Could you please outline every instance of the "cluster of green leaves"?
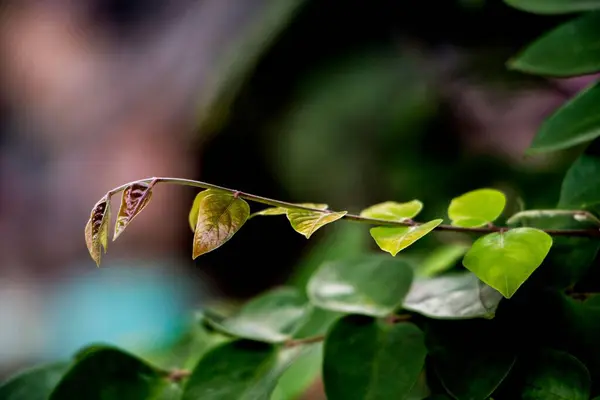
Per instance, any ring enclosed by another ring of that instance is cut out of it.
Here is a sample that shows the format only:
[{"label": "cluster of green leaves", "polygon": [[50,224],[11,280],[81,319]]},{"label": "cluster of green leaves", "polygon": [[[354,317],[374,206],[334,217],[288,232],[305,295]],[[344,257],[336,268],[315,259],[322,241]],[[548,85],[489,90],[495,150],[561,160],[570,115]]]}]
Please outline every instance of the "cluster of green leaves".
[{"label": "cluster of green leaves", "polygon": [[[344,219],[373,224],[370,233],[378,247],[388,254],[366,255],[325,262],[310,277],[303,292],[291,287],[277,288],[252,300],[230,315],[205,310],[200,325],[206,331],[203,351],[188,355],[185,365],[158,365],[116,347],[95,345],[82,350],[71,360],[36,368],[17,375],[0,387],[0,398],[9,400],[64,399],[257,399],[286,400],[295,398],[321,373],[328,399],[455,399],[462,400],[511,399],[555,399],[586,400],[600,394],[600,296],[585,295],[584,303],[571,294],[593,274],[599,249],[600,177],[600,119],[594,111],[600,104],[600,91],[596,82],[560,108],[543,123],[530,148],[531,153],[548,152],[591,143],[565,174],[556,210],[524,210],[508,218],[506,228],[492,225],[505,211],[506,199],[502,192],[488,188],[471,191],[452,199],[447,210],[449,225],[440,218],[422,223],[414,221],[423,208],[421,201],[381,202],[354,215],[314,203],[291,204],[197,182],[171,178],[154,178],[135,182],[110,191],[93,208],[84,232],[89,253],[98,265],[108,244],[112,194],[123,191],[112,240],[116,239],[149,203],[156,183],[175,183],[204,188],[195,198],[189,216],[193,236],[193,259],[225,244],[249,219],[259,216],[285,216],[294,230],[308,238],[325,225]],[[505,0],[510,5],[534,13],[584,13],[539,38],[508,63],[511,68],[540,75],[564,77],[600,72],[600,56],[595,46],[600,39],[600,0]],[[415,263],[400,253],[431,232],[440,229],[480,235],[472,244],[455,243],[440,247]],[[252,214],[247,200],[273,206]]]}]

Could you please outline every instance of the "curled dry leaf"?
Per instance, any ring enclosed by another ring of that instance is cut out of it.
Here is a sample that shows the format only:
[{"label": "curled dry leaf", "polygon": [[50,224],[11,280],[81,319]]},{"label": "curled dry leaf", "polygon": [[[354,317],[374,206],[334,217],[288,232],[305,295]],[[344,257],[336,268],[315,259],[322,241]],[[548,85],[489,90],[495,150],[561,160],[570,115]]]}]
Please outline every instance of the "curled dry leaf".
[{"label": "curled dry leaf", "polygon": [[127,187],[123,192],[120,206],[116,221],[113,242],[120,235],[129,224],[146,206],[149,202],[152,196],[152,185],[144,182],[137,182]]},{"label": "curled dry leaf", "polygon": [[201,255],[209,252],[219,247],[229,240],[241,227],[246,221],[250,214],[250,209],[248,203],[242,199],[229,193],[217,190],[209,189],[198,194],[195,200],[192,212],[197,213],[193,243],[193,260]]},{"label": "curled dry leaf", "polygon": [[105,195],[93,208],[90,217],[85,228],[85,238],[88,250],[92,258],[99,267],[100,264],[102,247],[106,253],[108,241],[108,230],[110,218],[110,199]]}]

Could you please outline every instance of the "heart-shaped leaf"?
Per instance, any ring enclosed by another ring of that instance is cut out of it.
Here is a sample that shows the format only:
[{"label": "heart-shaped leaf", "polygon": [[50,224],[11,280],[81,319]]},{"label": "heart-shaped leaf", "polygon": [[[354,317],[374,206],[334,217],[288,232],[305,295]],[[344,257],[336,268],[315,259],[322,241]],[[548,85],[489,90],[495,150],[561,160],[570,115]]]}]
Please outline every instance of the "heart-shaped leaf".
[{"label": "heart-shaped leaf", "polygon": [[591,210],[596,212],[600,211],[600,156],[592,154],[583,154],[573,163],[567,172],[562,184],[559,203],[558,207],[567,208],[581,208]]},{"label": "heart-shaped leaf", "polygon": [[467,253],[463,261],[463,265],[490,286],[499,291],[505,298],[510,298],[544,260],[552,245],[552,238],[546,233],[536,228],[516,228],[508,231],[489,234],[478,239]]},{"label": "heart-shaped leaf", "polygon": [[200,192],[196,197],[191,213],[196,213],[193,209],[197,209],[197,220],[195,226],[193,245],[193,260],[201,255],[209,252],[219,247],[228,241],[241,227],[246,221],[250,214],[250,208],[246,201],[230,193],[217,190],[210,189]]},{"label": "heart-shaped leaf", "polygon": [[590,374],[583,363],[569,353],[554,350],[546,349],[541,351],[528,354],[520,359],[516,368],[515,375],[519,376],[522,385],[517,396],[524,399],[555,399],[586,400],[590,398],[591,386]]},{"label": "heart-shaped leaf", "polygon": [[425,346],[423,333],[412,323],[403,323],[392,325],[374,319],[350,315],[339,320],[329,332],[324,345],[323,380],[328,400],[341,400],[364,399],[377,400],[406,399],[417,382],[423,368],[427,351]]},{"label": "heart-shaped leaf", "polygon": [[570,13],[600,9],[600,0],[503,0],[509,5],[521,10],[539,14],[557,14]]},{"label": "heart-shaped leaf", "polygon": [[292,336],[308,316],[310,311],[310,307],[303,296],[296,288],[280,288],[253,299],[232,316],[219,321],[207,315],[205,318],[210,325],[233,336],[270,343],[279,343],[292,338]]},{"label": "heart-shaped leaf", "polygon": [[83,350],[76,358],[76,364],[67,372],[51,394],[50,400],[79,399],[93,400],[114,399],[140,399],[157,398],[157,395],[170,390],[172,383],[165,379],[165,374],[161,371],[135,357],[116,348],[103,346],[95,346]]},{"label": "heart-shaped leaf", "polygon": [[111,210],[109,198],[105,196],[95,204],[85,228],[85,238],[87,247],[91,257],[96,263],[98,267],[100,265],[102,248],[104,248],[104,252],[106,253],[108,241],[108,232],[110,221],[110,216]]},{"label": "heart-shaped leaf", "polygon": [[[553,151],[564,149],[588,142],[600,136],[600,116],[595,112],[600,101],[600,84],[594,84],[580,93],[561,107],[551,116],[544,121],[527,152],[531,154]],[[598,34],[600,38],[600,28]]]},{"label": "heart-shaped leaf", "polygon": [[402,307],[407,310],[419,313],[429,318],[446,319],[492,318],[502,297],[500,293],[482,282],[472,272],[461,273],[414,281]]},{"label": "heart-shaped leaf", "polygon": [[368,218],[372,218],[393,221],[399,221],[399,222],[414,218],[423,209],[423,204],[418,200],[413,200],[409,202],[400,203],[389,201],[377,204],[367,208],[361,212],[360,216]]},{"label": "heart-shaped leaf", "polygon": [[413,273],[411,267],[404,262],[379,255],[375,256],[361,256],[351,260],[328,262],[323,264],[312,276],[307,287],[307,294],[312,303],[319,307],[334,311],[384,317],[394,312],[401,304],[411,285]]},{"label": "heart-shaped leaf", "polygon": [[[304,236],[308,239],[318,229],[325,225],[336,221],[344,217],[347,213],[347,211],[335,212],[322,212],[324,213],[308,211],[297,209],[287,209],[287,217],[293,229]],[[308,205],[312,208],[317,208],[322,205],[314,204],[316,205]]]},{"label": "heart-shaped leaf", "polygon": [[117,238],[131,222],[147,205],[150,201],[152,196],[152,187],[150,184],[143,182],[136,182],[123,190],[120,208],[117,215],[113,240],[114,242]]},{"label": "heart-shaped leaf", "polygon": [[597,43],[600,32],[600,12],[590,12],[563,24],[546,34],[542,36],[527,47],[517,56],[508,62],[509,68],[532,74],[561,77],[575,76],[594,73],[600,70],[600,55],[597,49]]},{"label": "heart-shaped leaf", "polygon": [[371,235],[381,249],[389,253],[394,256],[400,251],[408,247],[429,233],[442,223],[443,219],[437,219],[418,225],[402,227],[379,227],[371,228],[370,231]]},{"label": "heart-shaped leaf", "polygon": [[[282,215],[286,215],[290,209],[282,207],[270,207],[252,214],[252,216],[269,216]],[[298,206],[300,206],[325,210],[329,207],[327,204],[303,203],[299,203]]]},{"label": "heart-shaped leaf", "polygon": [[5,382],[0,388],[0,399],[7,400],[44,400],[48,399],[51,392],[58,383],[69,368],[71,363],[61,362],[38,367],[22,372]]},{"label": "heart-shaped leaf", "polygon": [[448,216],[452,221],[452,225],[462,227],[481,227],[495,220],[500,216],[506,205],[506,196],[501,192],[494,189],[480,189],[468,192],[452,200],[448,209]]},{"label": "heart-shaped leaf", "polygon": [[297,348],[282,350],[268,344],[242,340],[227,343],[214,348],[203,357],[192,372],[185,387],[181,400],[195,400],[199,399],[214,400],[267,400],[277,385],[277,381],[288,366],[299,353]]},{"label": "heart-shaped leaf", "polygon": [[440,246],[431,251],[431,252],[420,264],[416,270],[416,275],[423,277],[431,277],[446,271],[451,268],[457,263],[470,247],[463,244],[450,244],[448,245]]}]

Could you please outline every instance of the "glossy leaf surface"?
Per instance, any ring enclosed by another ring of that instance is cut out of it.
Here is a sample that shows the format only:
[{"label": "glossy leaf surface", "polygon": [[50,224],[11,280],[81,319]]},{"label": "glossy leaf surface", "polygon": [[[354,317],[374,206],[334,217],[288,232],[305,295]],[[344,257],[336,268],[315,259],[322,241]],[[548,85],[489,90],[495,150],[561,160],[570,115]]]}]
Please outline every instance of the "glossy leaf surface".
[{"label": "glossy leaf surface", "polygon": [[419,225],[400,227],[375,227],[370,230],[371,235],[381,249],[389,253],[395,257],[397,253],[406,248],[429,233],[442,223],[443,219],[436,219]]},{"label": "glossy leaf surface", "polygon": [[193,245],[193,257],[194,259],[219,247],[228,241],[238,231],[248,218],[250,213],[249,205],[244,200],[226,192],[210,189],[199,193],[196,198],[191,213],[195,213],[194,209],[197,209],[197,220],[195,226]]},{"label": "glossy leaf surface", "polygon": [[419,313],[429,318],[450,319],[492,318],[502,298],[500,293],[482,282],[473,273],[468,272],[445,275],[438,277],[414,281],[402,307],[408,310]]},{"label": "glossy leaf surface", "polygon": [[400,306],[411,285],[413,273],[411,267],[403,261],[394,260],[382,255],[358,257],[352,260],[337,261],[324,263],[315,273],[308,283],[307,292],[312,303],[319,307],[334,311],[383,317],[392,313]]}]

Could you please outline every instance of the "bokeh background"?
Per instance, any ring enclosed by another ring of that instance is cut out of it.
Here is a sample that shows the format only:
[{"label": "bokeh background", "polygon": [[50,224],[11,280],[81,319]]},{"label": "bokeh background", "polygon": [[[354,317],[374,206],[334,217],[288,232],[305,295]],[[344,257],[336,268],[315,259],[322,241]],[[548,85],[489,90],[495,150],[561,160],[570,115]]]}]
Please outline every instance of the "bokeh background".
[{"label": "bokeh background", "polygon": [[[525,44],[563,19],[531,15],[511,9],[498,0],[448,0],[444,1],[352,0],[0,0],[0,375],[4,377],[23,366],[69,356],[85,343],[103,341],[159,357],[181,350],[195,311],[215,302],[228,306],[283,283],[301,286],[321,261],[374,249],[366,227],[344,221],[324,228],[308,241],[290,229],[285,218],[253,219],[224,247],[193,262],[187,215],[195,190],[174,186],[157,186],[152,202],[110,249],[98,270],[86,251],[83,230],[93,204],[110,188],[135,179],[156,176],[186,177],[292,202],[327,202],[332,208],[355,211],[384,200],[408,201],[416,197],[425,203],[423,219],[444,216],[449,199],[466,191],[485,186],[500,188],[510,196],[507,215],[523,206],[530,208],[554,207],[563,173],[575,154],[567,151],[549,156],[523,156],[541,120],[587,84],[586,79],[546,80],[508,71],[504,63]],[[427,252],[432,243],[456,240],[456,236],[433,234],[410,249],[412,255]],[[318,387],[304,397],[320,399]]]}]

